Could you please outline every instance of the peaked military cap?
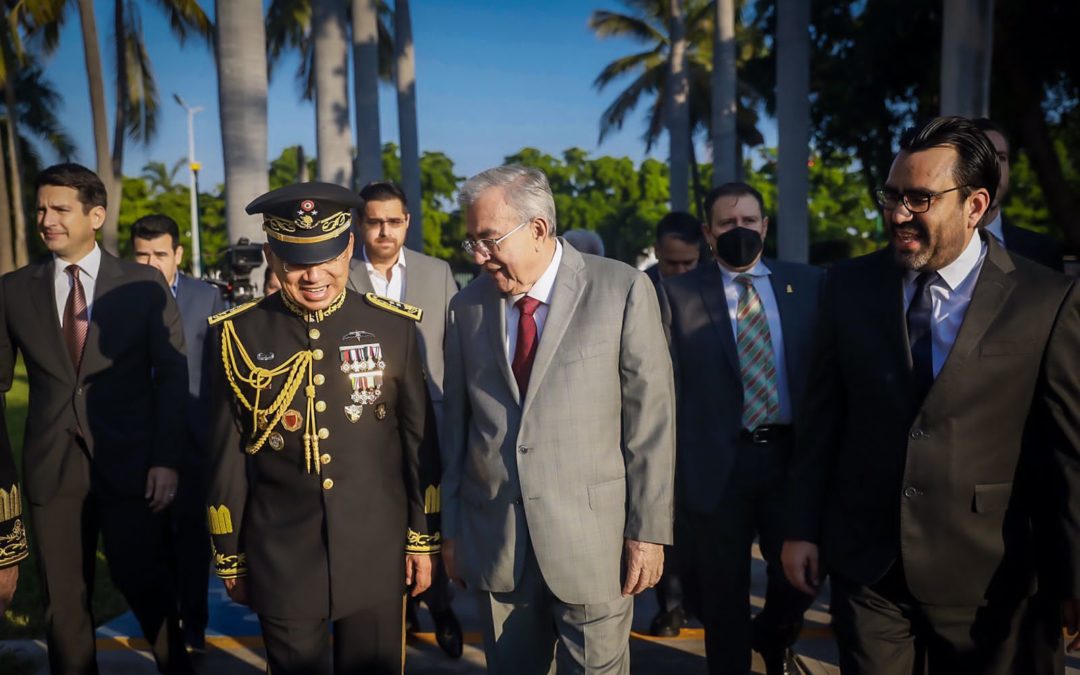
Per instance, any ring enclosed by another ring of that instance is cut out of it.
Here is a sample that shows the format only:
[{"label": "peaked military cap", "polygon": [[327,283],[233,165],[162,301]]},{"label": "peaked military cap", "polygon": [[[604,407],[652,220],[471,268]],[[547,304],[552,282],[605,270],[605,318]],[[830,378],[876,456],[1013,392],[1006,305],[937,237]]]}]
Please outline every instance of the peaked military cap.
[{"label": "peaked military cap", "polygon": [[284,262],[302,265],[315,264],[332,259],[341,254],[347,246],[351,229],[351,210],[361,208],[364,201],[355,192],[338,185],[319,182],[309,182],[288,185],[260,196],[247,205],[246,212],[251,215],[262,214],[264,218],[263,227],[270,249]]}]

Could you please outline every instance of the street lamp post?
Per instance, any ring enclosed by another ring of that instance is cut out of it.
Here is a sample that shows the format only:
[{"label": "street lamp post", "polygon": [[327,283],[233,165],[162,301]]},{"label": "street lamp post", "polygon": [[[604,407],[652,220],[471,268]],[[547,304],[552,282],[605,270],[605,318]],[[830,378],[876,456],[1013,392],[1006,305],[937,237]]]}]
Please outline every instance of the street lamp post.
[{"label": "street lamp post", "polygon": [[200,233],[198,215],[198,172],[201,166],[195,158],[194,116],[203,110],[201,106],[189,107],[179,95],[174,93],[174,99],[187,113],[189,146],[188,156],[190,183],[191,255],[193,276],[200,277],[202,273]]}]

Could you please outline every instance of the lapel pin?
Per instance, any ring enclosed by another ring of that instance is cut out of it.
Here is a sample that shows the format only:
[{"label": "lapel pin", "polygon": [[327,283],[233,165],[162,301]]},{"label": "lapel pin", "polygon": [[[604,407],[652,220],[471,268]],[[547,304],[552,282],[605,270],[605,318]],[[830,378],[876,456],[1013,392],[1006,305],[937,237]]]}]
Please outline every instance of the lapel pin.
[{"label": "lapel pin", "polygon": [[789,294],[793,294],[793,289],[791,285],[792,284],[787,284],[786,287],[786,293]]}]

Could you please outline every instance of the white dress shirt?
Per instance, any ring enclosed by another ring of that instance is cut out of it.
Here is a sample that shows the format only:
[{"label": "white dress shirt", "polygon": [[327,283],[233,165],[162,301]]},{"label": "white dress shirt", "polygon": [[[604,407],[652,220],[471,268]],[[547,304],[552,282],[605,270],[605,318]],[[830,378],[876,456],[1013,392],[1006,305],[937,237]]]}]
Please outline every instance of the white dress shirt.
[{"label": "white dress shirt", "polygon": [[[946,360],[958,334],[973,294],[984,259],[987,246],[977,232],[957,259],[938,271],[943,281],[931,285],[932,314],[931,319],[932,355],[933,376],[937,377]],[[904,280],[905,313],[913,300],[918,271],[907,271]]]},{"label": "white dress shirt", "polygon": [[717,263],[721,271],[733,334],[737,346],[738,340],[738,323],[737,318],[738,298],[744,286],[734,280],[737,275],[744,274],[753,277],[753,286],[761,299],[767,318],[773,352],[779,408],[778,419],[768,421],[771,423],[788,424],[792,422],[792,410],[789,391],[783,335],[780,314],[769,276],[771,272],[760,259],[750,270],[740,273],[734,272]]},{"label": "white dress shirt", "polygon": [[550,302],[558,269],[561,261],[562,253],[561,243],[556,240],[556,248],[553,257],[546,270],[527,293],[515,295],[504,300],[507,304],[505,313],[506,317],[506,348],[508,360],[512,365],[515,353],[520,311],[516,306],[516,302],[527,295],[534,298],[541,303],[534,313],[533,317],[537,327],[537,344],[539,343],[548,314]]},{"label": "white dress shirt", "polygon": [[362,247],[363,259],[375,293],[378,295],[398,301],[403,303],[405,294],[405,271],[406,267],[405,256],[405,246],[400,249],[397,261],[390,267],[391,277],[388,281],[385,276],[375,268],[366,255],[366,247]]},{"label": "white dress shirt", "polygon": [[[80,267],[79,278],[83,287],[87,305],[87,320],[92,314],[96,282],[99,273],[101,258],[101,251],[95,241],[94,247],[91,252],[75,263]],[[65,271],[70,263],[62,260],[54,254],[54,283],[56,308],[61,326],[63,326],[64,311],[73,282],[71,277]]]},{"label": "white dress shirt", "polygon": [[1003,231],[1003,222],[1000,210],[992,222],[986,225],[984,229],[995,237],[999,243],[1003,248],[1007,248],[1005,242]]}]

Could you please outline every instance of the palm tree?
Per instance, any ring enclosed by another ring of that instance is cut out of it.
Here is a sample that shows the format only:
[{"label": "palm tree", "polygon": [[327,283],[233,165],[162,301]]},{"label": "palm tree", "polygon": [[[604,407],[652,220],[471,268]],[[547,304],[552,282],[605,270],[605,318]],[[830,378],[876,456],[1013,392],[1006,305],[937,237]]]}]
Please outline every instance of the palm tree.
[{"label": "palm tree", "polygon": [[421,202],[421,179],[417,124],[415,79],[415,57],[408,0],[396,0],[394,19],[395,34],[394,45],[399,129],[402,169],[402,186],[411,212],[411,223],[407,234],[406,245],[414,250],[422,251],[424,241]]},{"label": "palm tree", "polygon": [[352,144],[348,89],[348,49],[345,5],[338,0],[312,0],[311,14],[316,103],[317,172],[320,180],[348,187],[352,187]]},{"label": "palm tree", "polygon": [[810,0],[787,0],[777,5],[776,45],[777,90],[785,93],[777,98],[776,114],[778,126],[777,198],[778,252],[782,259],[806,263],[808,259],[809,241],[809,218],[808,214],[810,118],[809,97],[810,57]]},{"label": "palm tree", "polygon": [[380,37],[379,0],[352,0],[352,31],[354,79],[356,150],[356,162],[354,174],[356,184],[359,188],[382,176],[378,86],[380,58]]},{"label": "palm tree", "polygon": [[737,75],[735,33],[735,0],[715,0],[716,14],[713,33],[714,37],[713,56],[711,129],[713,164],[712,183],[714,187],[735,180],[738,174],[736,164],[737,151],[736,116],[737,105],[736,92]]},{"label": "palm tree", "polygon": [[684,4],[682,0],[669,0],[671,52],[668,62],[668,80],[665,93],[667,98],[663,105],[666,109],[669,138],[670,186],[669,192],[672,211],[688,211],[689,181],[689,154],[692,143],[688,105],[689,83],[687,68]]},{"label": "palm tree", "polygon": [[219,92],[219,104],[225,177],[226,222],[230,242],[236,242],[241,236],[257,242],[262,238],[260,221],[245,214],[245,207],[252,199],[268,191],[267,71],[267,52],[261,0],[215,0],[217,38],[215,42]]},{"label": "palm tree", "polygon": [[162,194],[176,191],[180,186],[176,181],[176,177],[180,169],[187,162],[187,158],[181,158],[170,168],[164,162],[156,161],[151,161],[142,167],[142,177],[148,184],[151,192]]}]

